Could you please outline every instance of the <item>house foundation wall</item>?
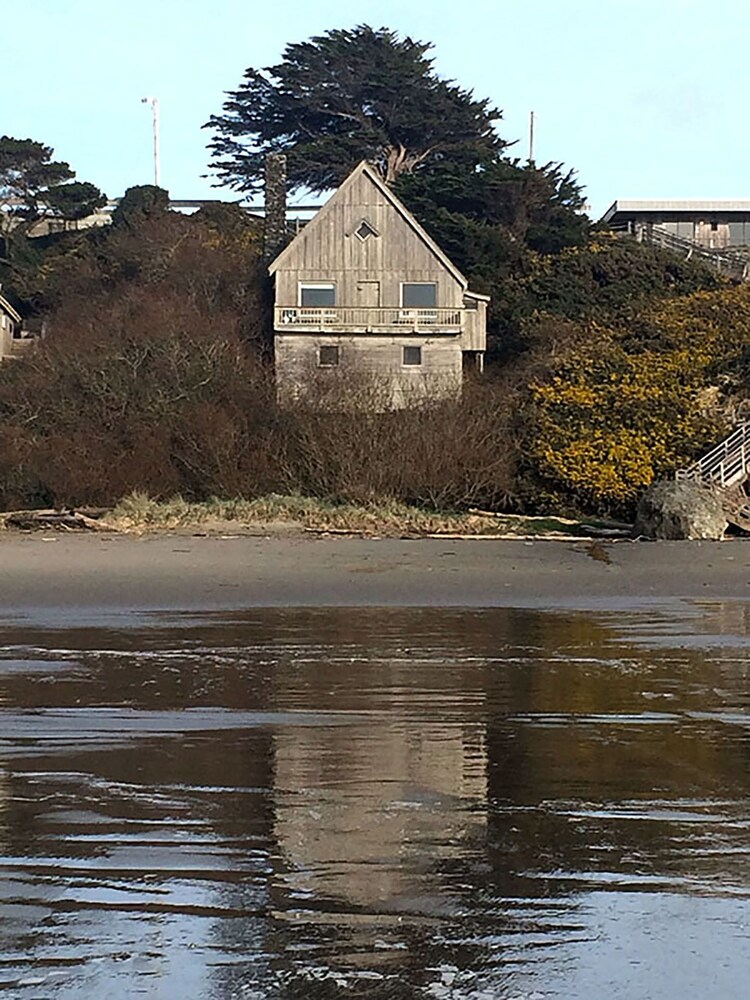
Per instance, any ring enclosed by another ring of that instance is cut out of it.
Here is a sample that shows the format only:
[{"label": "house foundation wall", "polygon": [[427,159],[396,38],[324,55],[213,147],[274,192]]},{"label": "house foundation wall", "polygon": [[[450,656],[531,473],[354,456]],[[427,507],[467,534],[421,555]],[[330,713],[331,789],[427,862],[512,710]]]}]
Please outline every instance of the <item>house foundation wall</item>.
[{"label": "house foundation wall", "polygon": [[[463,357],[460,336],[378,336],[287,334],[277,334],[275,340],[277,398],[282,402],[291,402],[306,396],[312,399],[349,401],[366,403],[369,395],[373,408],[401,408],[420,402],[427,398],[451,398],[461,393]],[[320,348],[338,348],[338,365],[322,365]],[[404,364],[404,348],[420,348],[421,364]]]}]

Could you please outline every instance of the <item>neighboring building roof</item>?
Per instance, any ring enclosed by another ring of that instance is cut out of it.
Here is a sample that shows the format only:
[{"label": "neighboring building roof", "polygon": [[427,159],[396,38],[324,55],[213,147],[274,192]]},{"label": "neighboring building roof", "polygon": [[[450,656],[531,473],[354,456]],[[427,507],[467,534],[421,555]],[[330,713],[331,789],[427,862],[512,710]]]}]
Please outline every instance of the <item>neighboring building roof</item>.
[{"label": "neighboring building roof", "polygon": [[335,203],[343,197],[342,193],[362,175],[368,178],[423,242],[465,289],[469,286],[467,280],[437,244],[384,182],[379,175],[366,161],[362,161],[352,172],[305,227],[269,265],[269,273],[274,274],[291,255],[295,242],[324,220]]},{"label": "neighboring building roof", "polygon": [[18,323],[22,322],[22,317],[4,296],[0,293],[0,308],[8,314],[14,321]]},{"label": "neighboring building roof", "polygon": [[680,213],[692,215],[699,214],[709,215],[714,214],[735,214],[750,215],[750,200],[730,200],[616,200],[604,214],[601,221],[606,223],[612,221],[615,216],[629,217],[633,215],[649,213]]}]

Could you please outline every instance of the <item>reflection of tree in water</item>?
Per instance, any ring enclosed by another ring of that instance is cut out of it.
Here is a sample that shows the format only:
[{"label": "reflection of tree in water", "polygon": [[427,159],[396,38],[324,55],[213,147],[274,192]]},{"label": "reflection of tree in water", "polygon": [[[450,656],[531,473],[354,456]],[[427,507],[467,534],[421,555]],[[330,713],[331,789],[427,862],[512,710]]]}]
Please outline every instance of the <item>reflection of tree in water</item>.
[{"label": "reflection of tree in water", "polygon": [[[662,649],[625,642],[619,637],[624,624],[649,631],[641,616],[612,616],[612,628],[604,617],[549,615],[536,619],[538,655],[493,674],[492,703],[512,703],[519,718],[495,716],[488,727],[489,787],[489,850],[493,877],[490,892],[536,895],[567,891],[582,878],[613,873],[635,885],[641,876],[712,878],[715,869],[726,870],[728,858],[721,847],[736,839],[732,804],[726,810],[716,801],[747,796],[747,740],[730,736],[723,721],[698,715],[746,699],[744,663],[700,648],[680,649],[680,634],[662,636]],[[712,617],[715,630],[747,629],[747,618],[724,608]],[[750,881],[748,862],[741,855],[729,864],[741,885]],[[711,853],[701,858],[701,849],[711,847]]]}]

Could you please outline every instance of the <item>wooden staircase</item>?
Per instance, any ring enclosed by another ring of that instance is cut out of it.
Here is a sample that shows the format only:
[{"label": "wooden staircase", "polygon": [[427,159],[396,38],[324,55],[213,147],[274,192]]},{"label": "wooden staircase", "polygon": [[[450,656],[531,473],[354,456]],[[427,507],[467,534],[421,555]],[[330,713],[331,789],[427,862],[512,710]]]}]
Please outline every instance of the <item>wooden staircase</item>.
[{"label": "wooden staircase", "polygon": [[750,421],[741,424],[722,442],[686,469],[678,470],[675,477],[679,480],[691,480],[705,483],[719,488],[728,522],[750,533],[750,499],[744,487],[750,476]]},{"label": "wooden staircase", "polygon": [[686,260],[697,259],[719,273],[737,281],[750,281],[750,260],[746,251],[729,248],[718,250],[703,246],[691,240],[676,235],[660,226],[645,226],[639,236],[641,241],[670,251],[686,258]]}]

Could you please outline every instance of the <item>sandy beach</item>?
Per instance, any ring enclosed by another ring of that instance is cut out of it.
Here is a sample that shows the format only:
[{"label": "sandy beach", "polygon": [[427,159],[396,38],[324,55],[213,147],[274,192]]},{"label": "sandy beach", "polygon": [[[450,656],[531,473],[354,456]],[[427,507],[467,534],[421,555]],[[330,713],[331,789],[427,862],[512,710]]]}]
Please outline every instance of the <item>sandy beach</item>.
[{"label": "sandy beach", "polygon": [[35,610],[216,610],[271,606],[461,606],[614,607],[674,599],[750,599],[750,546],[747,541],[601,544],[559,541],[419,539],[397,540],[295,535],[284,537],[232,537],[4,534],[0,539],[0,602],[7,615]]}]

